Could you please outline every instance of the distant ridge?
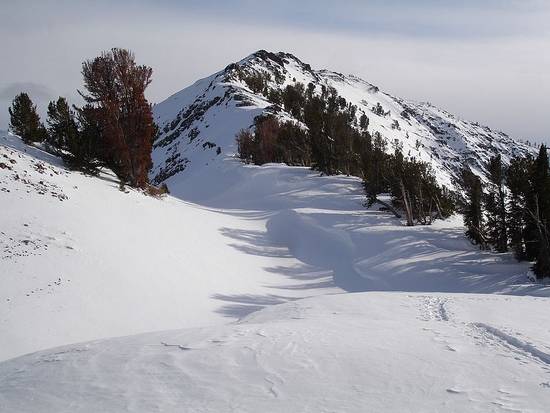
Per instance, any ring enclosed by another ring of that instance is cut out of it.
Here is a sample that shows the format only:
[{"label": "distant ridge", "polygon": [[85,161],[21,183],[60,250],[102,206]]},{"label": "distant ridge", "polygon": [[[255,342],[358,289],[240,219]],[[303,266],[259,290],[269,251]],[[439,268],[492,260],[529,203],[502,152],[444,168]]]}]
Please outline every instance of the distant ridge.
[{"label": "distant ridge", "polygon": [[[328,70],[315,70],[294,55],[283,52],[276,53],[260,50],[235,63],[229,64],[222,70],[176,93],[154,107],[155,121],[159,124],[161,132],[155,143],[153,156],[154,164],[150,177],[157,183],[184,179],[195,170],[207,166],[211,167],[235,151],[235,135],[239,130],[252,127],[255,116],[270,113],[284,119],[294,119],[291,115],[260,93],[254,93],[238,74],[270,74],[269,87],[281,89],[290,84],[300,82],[306,85],[312,82],[318,94],[322,86],[334,87],[339,95],[358,107],[357,116],[365,113],[370,119],[369,130],[372,134],[378,130],[388,142],[388,150],[397,145],[401,146],[404,154],[431,163],[439,182],[447,186],[453,186],[463,164],[468,163],[473,171],[483,177],[486,173],[486,164],[491,156],[500,153],[506,164],[512,156],[533,152],[534,148],[513,139],[504,133],[476,123],[465,121],[428,103],[421,103],[402,99],[380,91],[378,87],[354,75],[346,75]],[[379,103],[386,114],[378,115],[370,110]]]}]

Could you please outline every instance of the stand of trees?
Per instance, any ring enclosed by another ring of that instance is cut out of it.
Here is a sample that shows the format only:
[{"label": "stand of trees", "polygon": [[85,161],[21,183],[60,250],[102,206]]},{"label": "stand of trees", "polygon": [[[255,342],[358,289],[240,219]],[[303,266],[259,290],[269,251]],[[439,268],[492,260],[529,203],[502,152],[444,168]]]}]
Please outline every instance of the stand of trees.
[{"label": "stand of trees", "polygon": [[434,174],[429,164],[412,159],[406,159],[398,147],[393,154],[386,154],[379,135],[375,141],[374,149],[371,153],[371,159],[367,159],[365,166],[364,179],[366,192],[369,205],[382,202],[379,198],[380,194],[389,193],[391,201],[391,206],[385,205],[397,216],[401,215],[397,211],[403,211],[408,227],[416,224],[429,225],[437,218],[442,219],[449,216],[454,212],[455,202],[453,194],[438,185]]},{"label": "stand of trees", "polygon": [[[361,176],[361,153],[366,150],[366,137],[368,133],[365,126],[361,131],[356,126],[356,114],[357,108],[338,95],[335,89],[323,87],[320,95],[315,95],[313,83],[306,88],[300,82],[295,85],[289,85],[280,92],[279,98],[286,111],[292,114],[301,124],[290,122],[281,122],[272,116],[256,118],[254,134],[245,130],[239,132],[237,139],[239,154],[242,159],[260,165],[267,162],[282,162],[291,165],[311,166],[322,173],[329,174],[342,173],[352,175]],[[368,126],[368,120],[363,123]]]},{"label": "stand of trees", "polygon": [[537,278],[550,277],[550,169],[546,145],[541,146],[537,157],[517,157],[511,160],[510,165],[505,168],[499,155],[491,158],[488,165],[489,181],[484,184],[468,167],[463,170],[461,183],[466,196],[466,202],[464,206],[464,218],[467,229],[466,235],[483,249],[492,249],[498,252],[505,252],[511,249],[518,260],[534,261],[533,270]]},{"label": "stand of trees", "polygon": [[[327,175],[342,173],[363,178],[369,204],[380,203],[400,218],[402,210],[408,225],[431,224],[434,219],[448,216],[454,211],[454,200],[451,194],[437,185],[435,177],[428,164],[404,157],[401,151],[397,146],[394,154],[387,154],[385,140],[378,132],[372,136],[368,131],[369,119],[364,112],[357,123],[357,107],[349,103],[332,88],[322,87],[319,94],[315,94],[315,86],[310,83],[307,87],[299,83],[286,87],[278,93],[278,98],[285,110],[297,119],[300,123],[278,121],[274,116],[260,117],[255,120],[254,132],[243,130],[237,134],[238,155],[245,161],[259,165],[270,162],[285,163],[289,165],[309,166]],[[389,203],[380,198],[379,194],[390,194]]]},{"label": "stand of trees", "polygon": [[150,67],[135,64],[134,54],[127,50],[115,48],[93,59],[84,62],[82,68],[85,92],[79,92],[87,104],[80,108],[75,106],[71,108],[65,98],[61,97],[48,105],[47,130],[41,123],[34,104],[26,93],[22,93],[15,98],[9,111],[11,120],[10,125],[13,132],[21,136],[26,143],[44,142],[47,148],[62,156],[70,166],[90,172],[95,171],[98,166],[105,165],[112,169],[124,184],[143,188],[148,185],[148,172],[152,164],[151,157],[152,145],[156,129],[153,120],[151,105],[147,102],[144,93],[151,81],[152,71]]}]

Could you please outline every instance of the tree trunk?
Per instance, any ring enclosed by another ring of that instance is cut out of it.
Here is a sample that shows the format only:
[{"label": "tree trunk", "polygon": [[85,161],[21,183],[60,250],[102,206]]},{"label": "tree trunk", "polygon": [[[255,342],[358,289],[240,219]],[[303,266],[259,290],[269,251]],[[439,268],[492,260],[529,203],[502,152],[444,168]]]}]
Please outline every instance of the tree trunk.
[{"label": "tree trunk", "polygon": [[395,208],[394,208],[389,204],[384,201],[382,201],[377,198],[376,198],[375,202],[385,207],[391,212],[393,213],[396,218],[402,218],[401,214],[399,214]]},{"label": "tree trunk", "polygon": [[407,222],[407,226],[414,226],[414,224],[411,207],[410,204],[408,197],[403,181],[401,179],[400,184],[401,190],[404,204]]},{"label": "tree trunk", "polygon": [[434,199],[437,210],[438,216],[436,216],[440,219],[443,219],[443,215],[441,211],[439,200],[437,196],[435,196],[435,199]]}]

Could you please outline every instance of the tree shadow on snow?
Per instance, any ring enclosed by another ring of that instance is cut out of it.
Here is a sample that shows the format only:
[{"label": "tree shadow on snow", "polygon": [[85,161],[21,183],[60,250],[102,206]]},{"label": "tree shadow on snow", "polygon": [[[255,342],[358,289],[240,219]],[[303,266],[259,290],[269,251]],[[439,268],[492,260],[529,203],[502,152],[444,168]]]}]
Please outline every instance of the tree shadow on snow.
[{"label": "tree shadow on snow", "polygon": [[254,294],[214,294],[212,298],[229,303],[224,305],[215,311],[227,317],[236,318],[240,319],[254,312],[262,309],[268,306],[280,304],[298,299],[297,297],[291,297],[269,294],[264,295]]},{"label": "tree shadow on snow", "polygon": [[[325,210],[320,212],[298,213],[294,211],[284,211],[274,214],[267,220],[266,231],[258,231],[223,228],[219,232],[235,241],[231,246],[245,253],[274,258],[295,258],[300,261],[300,265],[279,265],[263,268],[268,272],[283,276],[293,282],[268,287],[275,290],[300,291],[324,289],[335,293],[335,287],[347,292],[379,291],[465,293],[493,293],[519,295],[549,296],[550,287],[529,282],[527,278],[529,264],[516,262],[512,255],[481,251],[466,240],[461,227],[446,227],[428,226],[406,227],[378,212],[346,213]],[[243,295],[215,297],[231,303],[222,307],[218,312],[233,317],[240,317],[269,305],[282,303],[295,298],[278,295]]]}]

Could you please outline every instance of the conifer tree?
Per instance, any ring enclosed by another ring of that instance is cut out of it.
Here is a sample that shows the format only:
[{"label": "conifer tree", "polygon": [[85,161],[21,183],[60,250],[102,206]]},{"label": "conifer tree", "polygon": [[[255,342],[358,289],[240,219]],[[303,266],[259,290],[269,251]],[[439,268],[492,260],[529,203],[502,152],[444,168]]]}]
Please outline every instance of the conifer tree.
[{"label": "conifer tree", "polygon": [[485,206],[487,221],[486,225],[488,242],[492,245],[497,252],[505,252],[508,250],[507,217],[504,181],[504,169],[500,154],[491,158],[488,165],[489,184],[487,187],[487,194],[484,196],[485,200]]},{"label": "conifer tree", "polygon": [[127,50],[114,48],[110,51],[104,53],[92,60],[88,60],[83,63],[82,73],[87,94],[81,94],[87,103],[96,109],[106,151],[106,160],[122,181],[133,186],[144,187],[147,183],[147,175],[151,165],[152,142],[154,134],[153,120],[151,108],[144,95],[145,90],[151,81],[152,69],[146,66],[136,64],[133,53]]},{"label": "conifer tree", "polygon": [[98,109],[88,104],[81,108],[76,108],[76,117],[78,124],[78,129],[76,135],[70,135],[66,143],[66,148],[69,154],[65,156],[65,161],[71,166],[88,172],[95,173],[97,166],[99,166],[98,158],[106,159],[107,155],[105,148],[102,144],[102,133]]},{"label": "conifer tree", "polygon": [[359,123],[361,129],[363,130],[367,130],[369,125],[369,119],[365,113],[363,113],[360,118]]},{"label": "conifer tree", "polygon": [[48,106],[48,116],[47,120],[48,128],[48,143],[58,150],[67,149],[69,142],[78,139],[78,131],[75,119],[75,113],[69,106],[65,98],[59,97],[57,101],[51,101]]},{"label": "conifer tree", "polygon": [[508,209],[507,231],[510,239],[510,246],[516,258],[521,261],[528,259],[526,247],[530,241],[526,239],[526,231],[527,223],[532,220],[528,213],[527,206],[527,201],[530,196],[531,189],[529,177],[532,173],[533,165],[533,159],[530,157],[515,157],[510,161],[510,165],[506,170],[506,181],[510,194],[507,205]]},{"label": "conifer tree", "polygon": [[248,129],[243,129],[238,132],[237,137],[237,147],[238,153],[240,158],[246,162],[254,162],[255,160],[256,152],[254,146],[254,136]]},{"label": "conifer tree", "polygon": [[367,192],[368,204],[371,205],[377,201],[377,196],[387,190],[388,186],[388,181],[384,174],[387,169],[386,143],[379,132],[375,132],[371,142],[368,142],[369,147],[363,163],[363,177]]},{"label": "conifer tree", "polygon": [[12,105],[9,109],[10,119],[10,128],[13,132],[21,137],[25,143],[40,142],[46,138],[47,134],[46,130],[40,121],[40,119],[35,106],[27,93],[22,92],[13,99]]},{"label": "conifer tree", "polygon": [[466,196],[466,204],[464,208],[464,223],[466,227],[466,236],[475,244],[480,245],[481,249],[486,249],[486,237],[484,233],[484,225],[482,205],[482,201],[483,193],[481,179],[471,171],[469,167],[465,167],[462,169],[461,184]]},{"label": "conifer tree", "polygon": [[435,218],[443,218],[450,215],[453,211],[452,200],[449,195],[442,190],[437,183],[435,176],[428,164],[414,159],[405,158],[399,148],[397,148],[389,163],[390,166],[386,173],[389,178],[390,185],[389,186],[393,204],[398,208],[404,211],[408,226],[412,226],[418,223],[424,225],[431,224]]},{"label": "conifer tree", "polygon": [[550,219],[550,169],[546,145],[541,145],[538,156],[535,161],[534,165],[532,183],[532,208],[529,212],[533,219],[536,227],[536,240],[537,248],[536,260],[533,269],[537,278],[550,277],[550,246],[549,241]]}]

